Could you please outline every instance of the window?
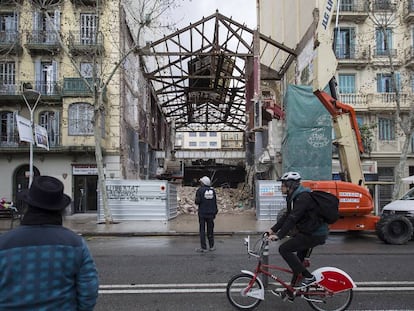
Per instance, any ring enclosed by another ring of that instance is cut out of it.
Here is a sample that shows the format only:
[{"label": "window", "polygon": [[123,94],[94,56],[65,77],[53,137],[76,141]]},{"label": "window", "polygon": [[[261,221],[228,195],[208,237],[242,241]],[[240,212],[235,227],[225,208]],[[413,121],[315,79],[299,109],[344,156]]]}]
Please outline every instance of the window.
[{"label": "window", "polygon": [[17,146],[19,141],[19,137],[18,134],[16,121],[15,117],[15,113],[8,111],[2,111],[4,112],[0,112],[0,119],[1,123],[0,130],[0,144],[3,146]]},{"label": "window", "polygon": [[199,132],[199,137],[207,137],[207,132]]},{"label": "window", "polygon": [[211,137],[217,137],[217,132],[210,132],[209,135]]},{"label": "window", "polygon": [[213,141],[209,143],[210,147],[217,147],[217,142]]},{"label": "window", "polygon": [[376,55],[379,56],[386,56],[392,53],[393,40],[392,35],[392,29],[388,28],[387,28],[383,30],[377,27],[376,32]]},{"label": "window", "polygon": [[16,41],[17,37],[17,16],[15,12],[0,13],[0,42],[5,43],[12,43]]},{"label": "window", "polygon": [[344,11],[351,12],[355,10],[355,7],[354,0],[342,0],[340,3],[340,11]]},{"label": "window", "polygon": [[69,116],[68,123],[69,131],[69,135],[93,135],[93,125],[92,123],[94,111],[92,105],[85,103],[77,103],[69,106],[69,110],[68,112]]},{"label": "window", "polygon": [[47,12],[50,18],[49,22],[46,13],[40,11],[36,11],[34,17],[34,21],[32,39],[34,42],[31,43],[58,43],[56,30],[59,31],[60,29],[60,11],[55,11]]},{"label": "window", "polygon": [[92,78],[93,76],[93,64],[91,63],[82,62],[84,63],[80,63],[80,72],[82,76],[82,77],[87,78]]},{"label": "window", "polygon": [[[380,93],[391,93],[395,92],[395,90],[392,79],[392,75],[387,73],[379,73],[381,74],[377,74],[377,92]],[[399,73],[395,73],[396,84],[397,84],[398,89],[400,89],[400,77]]]},{"label": "window", "polygon": [[200,142],[199,143],[199,147],[207,147],[207,145],[208,145],[206,141],[202,141]]},{"label": "window", "polygon": [[355,29],[353,28],[349,28],[345,27],[343,28],[339,28],[341,29],[335,31],[335,53],[338,59],[354,59],[355,57]]},{"label": "window", "polygon": [[395,129],[394,120],[389,118],[379,118],[378,121],[378,130],[379,140],[395,140]]},{"label": "window", "polygon": [[58,112],[50,111],[44,111],[39,113],[39,123],[42,127],[46,128],[48,136],[49,144],[50,147],[57,146],[59,145],[59,125],[60,123],[59,118],[59,114]]},{"label": "window", "polygon": [[15,88],[15,63],[13,62],[0,62],[0,93],[14,94]]},{"label": "window", "polygon": [[43,95],[52,95],[57,94],[58,89],[56,83],[58,74],[57,61],[44,61],[36,60],[35,63],[36,85],[36,90],[40,92]]},{"label": "window", "polygon": [[189,132],[189,137],[196,137],[197,134],[194,132]]},{"label": "window", "polygon": [[80,18],[81,22],[80,29],[80,43],[83,45],[87,45],[96,44],[97,42],[97,30],[98,18],[96,14],[81,14]]},{"label": "window", "polygon": [[197,146],[197,142],[191,141],[190,143],[189,141],[189,146],[192,147],[196,147]]},{"label": "window", "polygon": [[342,94],[350,94],[355,93],[355,75],[353,74],[339,74],[338,79],[339,77],[339,92]]}]

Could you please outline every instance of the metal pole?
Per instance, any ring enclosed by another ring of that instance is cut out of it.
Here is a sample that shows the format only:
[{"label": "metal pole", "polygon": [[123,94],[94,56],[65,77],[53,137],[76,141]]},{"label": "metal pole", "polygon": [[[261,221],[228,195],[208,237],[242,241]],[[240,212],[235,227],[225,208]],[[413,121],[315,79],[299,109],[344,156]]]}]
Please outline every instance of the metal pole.
[{"label": "metal pole", "polygon": [[[36,100],[32,108],[28,102],[24,92],[22,94],[26,105],[30,113],[30,118],[32,135],[33,135],[34,129],[34,112],[40,99],[41,95],[41,93],[37,91],[30,89],[29,89],[25,91],[28,92],[32,92],[36,94],[37,96]],[[30,150],[29,161],[29,183],[28,187],[29,189],[31,185],[33,180],[33,143],[34,143],[33,139],[31,143],[30,141],[30,146],[29,152]]]},{"label": "metal pole", "polygon": [[[267,240],[265,243],[263,254],[263,263],[264,265],[268,265],[269,263],[269,243]],[[261,275],[263,276],[262,280],[264,287],[267,288],[268,286],[269,281],[267,275],[263,274]],[[267,271],[268,271],[268,269],[267,267],[263,269]]]}]

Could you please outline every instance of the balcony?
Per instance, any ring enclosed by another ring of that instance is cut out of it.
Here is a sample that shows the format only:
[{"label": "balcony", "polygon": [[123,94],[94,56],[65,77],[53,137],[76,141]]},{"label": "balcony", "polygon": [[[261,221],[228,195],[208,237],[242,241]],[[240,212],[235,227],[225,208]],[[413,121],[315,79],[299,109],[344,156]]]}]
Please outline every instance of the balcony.
[{"label": "balcony", "polygon": [[77,55],[85,55],[90,54],[94,55],[98,54],[98,55],[102,54],[104,50],[103,43],[103,37],[102,33],[85,34],[78,32],[70,32],[69,39],[69,48],[72,54]]},{"label": "balcony", "polygon": [[406,66],[410,69],[414,69],[414,47],[410,47],[405,50],[405,61]]},{"label": "balcony", "polygon": [[414,21],[414,2],[413,0],[409,0],[406,5],[404,9],[404,19],[406,23],[413,23]]},{"label": "balcony", "polygon": [[390,66],[390,56],[394,66],[401,66],[403,63],[402,58],[403,60],[404,55],[404,51],[400,51],[396,49],[385,49],[381,47],[379,48],[374,48],[373,53],[373,57],[371,61],[373,65],[378,66]]},{"label": "balcony", "polygon": [[397,5],[393,2],[395,1],[387,0],[375,0],[373,1],[372,2],[372,10],[374,13],[377,12],[395,12],[397,8]]},{"label": "balcony", "polygon": [[[361,23],[365,21],[368,17],[369,8],[367,0],[355,0],[353,1],[347,1],[344,3],[341,1],[339,9],[340,14],[339,15],[339,21],[344,22],[349,22],[349,21],[357,23]],[[332,21],[336,21],[337,10],[335,7],[334,11]]]},{"label": "balcony", "polygon": [[[82,78],[64,78],[63,89],[63,96],[67,97],[76,96],[85,96],[89,97],[93,94],[90,88],[85,82]],[[92,78],[86,78],[86,79],[90,85],[93,81]]]},{"label": "balcony", "polygon": [[21,43],[20,33],[16,30],[11,30],[7,31],[0,31],[0,55],[15,55],[19,56],[22,54],[23,50]]},{"label": "balcony", "polygon": [[[362,94],[354,94],[340,94],[339,99],[342,103],[347,104],[354,108],[357,112],[360,111],[371,111],[375,110],[380,111],[395,111],[396,105],[396,93],[384,93]],[[400,106],[403,111],[409,111],[412,100],[412,95],[405,93],[400,93]]]},{"label": "balcony", "polygon": [[30,33],[27,33],[27,42],[26,47],[30,52],[32,54],[57,54],[60,50],[60,44],[58,34],[52,32],[42,31],[34,31]]},{"label": "balcony", "polygon": [[[75,5],[90,6],[96,6],[97,2],[97,0],[71,0]],[[101,0],[100,3],[102,5],[103,0]]]},{"label": "balcony", "polygon": [[0,0],[0,6],[3,7],[15,7],[19,4],[20,6],[23,2],[23,0]]},{"label": "balcony", "polygon": [[358,47],[346,45],[337,45],[335,50],[335,54],[338,61],[338,66],[343,67],[341,68],[348,67],[354,67],[361,68],[366,66],[370,58],[369,48]]}]

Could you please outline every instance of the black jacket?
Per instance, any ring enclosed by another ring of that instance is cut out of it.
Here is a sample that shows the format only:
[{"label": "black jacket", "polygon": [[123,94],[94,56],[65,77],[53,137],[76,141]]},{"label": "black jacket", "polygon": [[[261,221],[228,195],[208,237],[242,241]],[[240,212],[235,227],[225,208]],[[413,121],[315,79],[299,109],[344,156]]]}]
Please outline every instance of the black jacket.
[{"label": "black jacket", "polygon": [[199,205],[198,209],[198,213],[200,216],[207,217],[214,217],[217,213],[218,211],[217,206],[217,202],[216,193],[214,189],[214,188],[206,186],[204,186],[204,185],[197,189],[195,199],[195,204]]},{"label": "black jacket", "polygon": [[287,197],[287,210],[286,212],[271,229],[281,238],[285,237],[295,226],[298,232],[307,234],[311,234],[317,230],[324,223],[317,215],[315,208],[317,207],[315,202],[311,197],[309,193],[303,186],[300,186],[292,195]]}]

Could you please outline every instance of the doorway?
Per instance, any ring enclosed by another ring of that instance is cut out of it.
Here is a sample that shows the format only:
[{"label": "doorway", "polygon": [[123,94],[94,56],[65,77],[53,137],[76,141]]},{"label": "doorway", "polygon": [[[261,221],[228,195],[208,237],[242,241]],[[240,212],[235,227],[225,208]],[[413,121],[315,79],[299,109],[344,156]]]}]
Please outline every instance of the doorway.
[{"label": "doorway", "polygon": [[[14,175],[13,186],[13,196],[12,201],[16,203],[15,204],[16,208],[20,211],[23,211],[23,205],[24,205],[22,201],[18,199],[18,193],[29,188],[29,179],[28,175],[27,175],[30,170],[30,166],[26,164],[21,166],[17,168]],[[33,177],[39,176],[40,174],[39,170],[34,166],[33,167]]]},{"label": "doorway", "polygon": [[78,213],[97,212],[97,186],[98,176],[94,175],[74,175],[74,213]]}]

